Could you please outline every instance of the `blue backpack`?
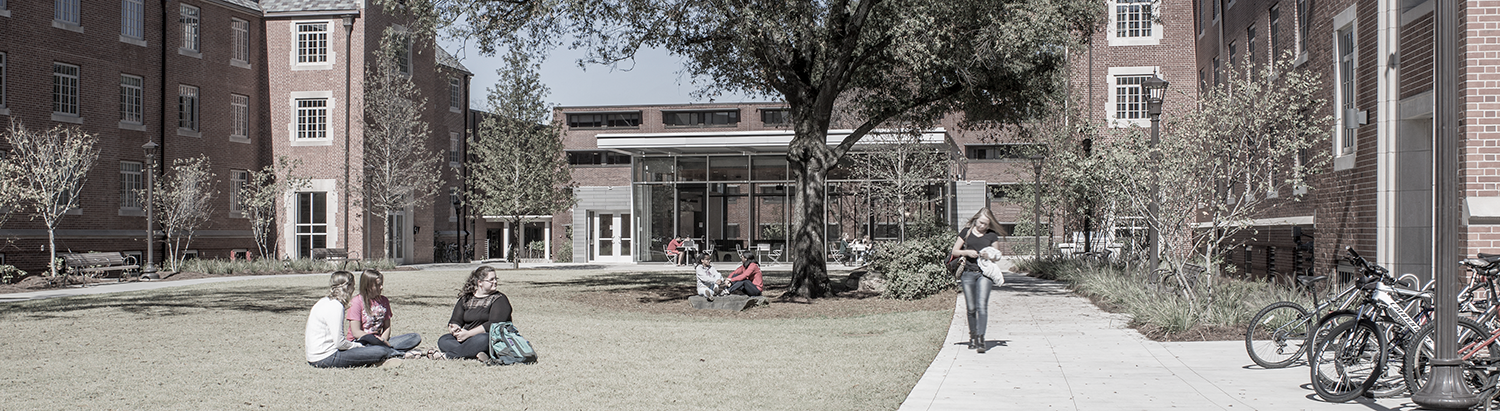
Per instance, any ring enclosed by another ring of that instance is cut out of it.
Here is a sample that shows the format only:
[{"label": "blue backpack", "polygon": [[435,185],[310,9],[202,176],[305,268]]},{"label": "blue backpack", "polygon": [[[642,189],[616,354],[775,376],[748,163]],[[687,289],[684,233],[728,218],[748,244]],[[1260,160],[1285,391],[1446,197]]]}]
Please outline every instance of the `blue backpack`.
[{"label": "blue backpack", "polygon": [[537,354],[529,341],[522,337],[511,321],[491,323],[489,335],[490,346],[489,347],[490,365],[507,365],[519,363],[534,363],[538,360]]}]

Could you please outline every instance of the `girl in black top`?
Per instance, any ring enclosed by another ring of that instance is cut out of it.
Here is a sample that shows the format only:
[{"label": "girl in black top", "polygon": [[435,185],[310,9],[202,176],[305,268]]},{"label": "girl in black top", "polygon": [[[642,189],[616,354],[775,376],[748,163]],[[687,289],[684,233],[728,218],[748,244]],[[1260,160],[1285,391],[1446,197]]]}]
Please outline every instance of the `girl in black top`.
[{"label": "girl in black top", "polygon": [[482,266],[472,271],[460,293],[448,325],[449,333],[441,336],[438,341],[438,345],[444,356],[451,358],[474,358],[487,359],[489,326],[494,322],[511,321],[512,307],[507,297],[496,290],[496,274],[492,267]]},{"label": "girl in black top", "polygon": [[987,247],[1001,248],[998,240],[999,234],[1003,229],[998,226],[990,209],[982,208],[969,221],[966,227],[960,230],[959,237],[952,248],[951,255],[965,258],[964,267],[960,280],[966,303],[968,324],[971,334],[968,347],[982,353],[986,352],[987,346],[984,336],[986,330],[988,298],[993,284],[991,280],[983,275],[978,264],[979,252]]}]

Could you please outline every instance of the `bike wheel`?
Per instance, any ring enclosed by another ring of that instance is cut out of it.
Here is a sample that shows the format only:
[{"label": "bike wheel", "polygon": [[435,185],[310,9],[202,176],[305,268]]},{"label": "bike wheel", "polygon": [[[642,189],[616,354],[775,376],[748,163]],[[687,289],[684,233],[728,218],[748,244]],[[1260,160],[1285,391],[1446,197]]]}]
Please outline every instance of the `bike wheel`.
[{"label": "bike wheel", "polygon": [[[1434,334],[1436,322],[1426,325],[1411,338],[1405,351],[1407,356],[1404,360],[1406,384],[1414,393],[1425,385],[1430,377],[1430,364],[1434,356]],[[1471,367],[1477,360],[1487,364],[1500,355],[1500,343],[1492,343],[1487,346],[1475,347],[1473,356],[1463,362],[1464,372],[1463,381],[1474,392],[1480,392],[1486,384],[1487,374],[1484,370]],[[1458,318],[1457,347],[1461,348],[1482,342],[1490,336],[1491,330],[1467,318]],[[1467,350],[1460,355],[1469,354]]]},{"label": "bike wheel", "polygon": [[1353,321],[1343,323],[1330,330],[1328,338],[1321,340],[1313,347],[1310,378],[1318,396],[1326,401],[1339,403],[1351,400],[1365,393],[1380,375],[1386,359],[1384,336],[1372,321]]},{"label": "bike wheel", "polygon": [[1407,342],[1413,338],[1415,331],[1408,329],[1405,325],[1385,316],[1376,320],[1377,327],[1383,334],[1387,342],[1385,345],[1387,361],[1380,375],[1367,391],[1368,395],[1375,398],[1384,398],[1393,397],[1407,392],[1408,387],[1404,365],[1407,357],[1406,352]]},{"label": "bike wheel", "polygon": [[[1357,312],[1351,310],[1337,310],[1328,313],[1319,318],[1315,325],[1310,332],[1305,347],[1316,347],[1319,341],[1326,340],[1331,330],[1339,325],[1349,322],[1358,318]],[[1305,357],[1303,361],[1309,365],[1312,361],[1312,349],[1304,349]]]},{"label": "bike wheel", "polygon": [[1306,309],[1294,302],[1282,301],[1267,306],[1258,312],[1251,320],[1245,334],[1245,347],[1250,357],[1256,364],[1268,369],[1283,368],[1291,365],[1302,355],[1307,346],[1309,315]]}]

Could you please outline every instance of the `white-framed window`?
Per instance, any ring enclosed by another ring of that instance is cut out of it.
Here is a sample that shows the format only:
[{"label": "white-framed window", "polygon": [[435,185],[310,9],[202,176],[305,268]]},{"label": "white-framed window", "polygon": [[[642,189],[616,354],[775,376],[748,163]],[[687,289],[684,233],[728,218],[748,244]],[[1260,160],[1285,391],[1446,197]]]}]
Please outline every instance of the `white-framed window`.
[{"label": "white-framed window", "polygon": [[328,99],[324,98],[295,99],[296,119],[296,139],[303,140],[327,139]]},{"label": "white-framed window", "polygon": [[332,63],[330,56],[329,39],[332,25],[326,21],[308,22],[295,23],[293,26],[296,34],[295,59],[295,64],[308,65],[306,64],[318,65]]},{"label": "white-framed window", "polygon": [[6,88],[7,72],[7,54],[3,52],[0,52],[0,109],[7,107],[7,102],[6,98],[7,92]]},{"label": "white-framed window", "polygon": [[54,20],[58,22],[69,24],[75,26],[81,26],[80,13],[80,0],[54,0]]},{"label": "white-framed window", "polygon": [[248,64],[250,57],[250,48],[249,25],[248,21],[235,18],[231,18],[231,25],[233,49],[232,62],[244,64]]},{"label": "white-framed window", "polygon": [[179,85],[179,130],[199,131],[199,113],[200,109],[198,87],[187,85]]},{"label": "white-framed window", "polygon": [[1310,11],[1310,0],[1296,0],[1297,16],[1297,51],[1299,60],[1307,53],[1311,21]]},{"label": "white-framed window", "polygon": [[1143,81],[1159,71],[1159,67],[1151,66],[1141,66],[1137,67],[1109,67],[1107,79],[1109,85],[1107,119],[1111,127],[1128,127],[1132,125],[1149,128],[1150,124],[1146,103],[1146,94],[1141,86]]},{"label": "white-framed window", "polygon": [[296,201],[295,238],[298,255],[304,257],[311,256],[311,250],[315,248],[326,248],[328,243],[328,222],[327,192],[298,192]]},{"label": "white-framed window", "polygon": [[200,11],[197,7],[185,4],[180,4],[180,21],[183,39],[181,50],[192,52],[200,52]]},{"label": "white-framed window", "polygon": [[450,132],[450,149],[448,153],[448,160],[451,167],[458,167],[461,162],[461,135],[457,132]]},{"label": "white-framed window", "polygon": [[1281,57],[1279,54],[1281,50],[1280,35],[1280,15],[1279,4],[1269,7],[1268,14],[1268,30],[1270,53],[1271,56],[1270,61],[1275,61]]},{"label": "white-framed window", "polygon": [[462,108],[462,89],[461,80],[456,77],[449,77],[450,91],[450,111],[456,112],[460,112]]},{"label": "white-framed window", "polygon": [[1248,62],[1253,65],[1257,62],[1256,51],[1257,32],[1254,24],[1247,26],[1246,31],[1246,50]]},{"label": "white-framed window", "polygon": [[122,74],[120,86],[120,99],[121,121],[129,123],[139,124],[143,124],[143,78],[138,76]]},{"label": "white-framed window", "polygon": [[235,94],[231,94],[232,124],[231,139],[248,139],[249,117],[249,100],[248,96]]},{"label": "white-framed window", "polygon": [[1213,72],[1213,86],[1219,86],[1222,82],[1222,78],[1221,61],[1218,56],[1213,56],[1211,64]]},{"label": "white-framed window", "polygon": [[[1333,146],[1335,158],[1355,154],[1358,119],[1352,115],[1357,109],[1355,100],[1357,84],[1356,77],[1358,44],[1357,40],[1355,7],[1351,6],[1334,17],[1334,60],[1336,85],[1335,104],[1336,129],[1333,135]],[[1340,164],[1336,161],[1335,168],[1339,169]]]},{"label": "white-framed window", "polygon": [[142,200],[139,195],[140,190],[144,190],[143,176],[142,172],[143,168],[143,163],[130,161],[121,161],[120,166],[120,175],[121,179],[120,194],[120,208],[131,210],[138,210],[142,209]]},{"label": "white-framed window", "polygon": [[397,67],[400,73],[407,75],[412,74],[411,57],[412,45],[411,36],[404,32],[396,36],[396,45],[395,56]]},{"label": "white-framed window", "polygon": [[238,218],[242,216],[244,201],[243,195],[245,187],[248,183],[249,179],[249,172],[246,170],[238,170],[232,169],[230,173],[231,174],[230,183],[230,214]]},{"label": "white-framed window", "polygon": [[139,40],[144,40],[144,9],[143,0],[122,0],[121,7],[121,36]]},{"label": "white-framed window", "polygon": [[70,116],[80,116],[79,107],[79,88],[80,66],[53,62],[53,113]]},{"label": "white-framed window", "polygon": [[1228,60],[1230,66],[1236,66],[1240,63],[1238,53],[1237,41],[1230,41],[1227,45]]},{"label": "white-framed window", "polygon": [[1107,34],[1110,46],[1153,45],[1159,44],[1162,38],[1161,27],[1155,24],[1157,13],[1154,3],[1158,0],[1111,0],[1110,5],[1110,21]]}]

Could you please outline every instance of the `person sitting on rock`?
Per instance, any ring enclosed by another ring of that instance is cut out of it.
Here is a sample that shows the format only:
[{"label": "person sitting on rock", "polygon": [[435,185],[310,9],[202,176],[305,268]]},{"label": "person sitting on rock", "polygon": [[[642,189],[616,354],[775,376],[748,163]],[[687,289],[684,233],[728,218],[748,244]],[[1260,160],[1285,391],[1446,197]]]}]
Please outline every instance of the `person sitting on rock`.
[{"label": "person sitting on rock", "polygon": [[728,293],[751,296],[761,296],[764,289],[763,286],[762,272],[759,265],[756,261],[755,254],[751,252],[741,252],[742,264],[731,273],[728,280],[731,284],[728,289]]},{"label": "person sitting on rock", "polygon": [[723,295],[727,284],[725,279],[717,270],[712,267],[712,256],[708,254],[704,254],[700,259],[699,263],[695,267],[697,282],[696,290],[698,295],[708,297]]}]

